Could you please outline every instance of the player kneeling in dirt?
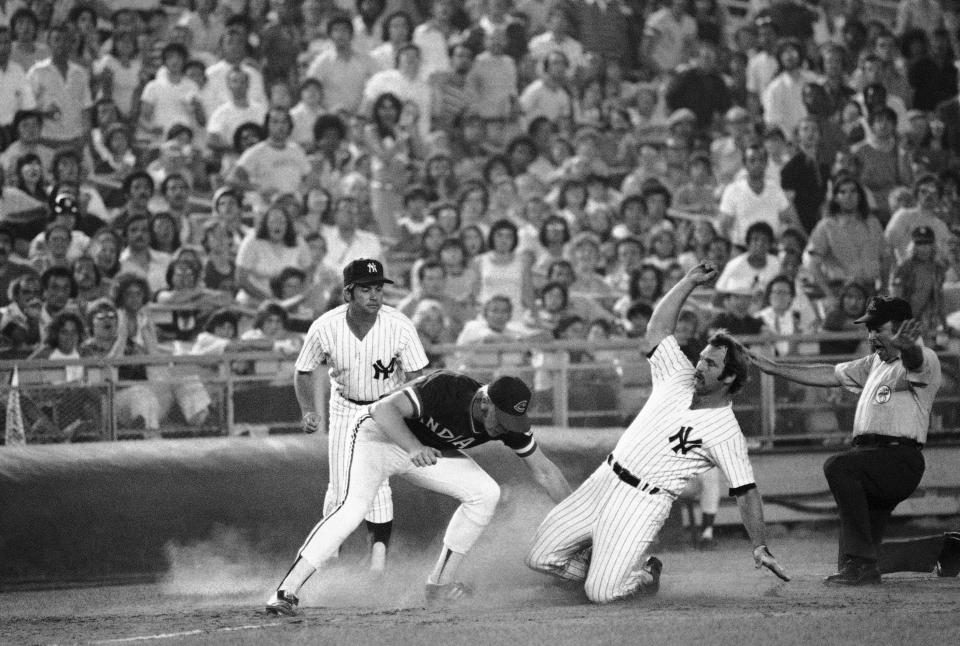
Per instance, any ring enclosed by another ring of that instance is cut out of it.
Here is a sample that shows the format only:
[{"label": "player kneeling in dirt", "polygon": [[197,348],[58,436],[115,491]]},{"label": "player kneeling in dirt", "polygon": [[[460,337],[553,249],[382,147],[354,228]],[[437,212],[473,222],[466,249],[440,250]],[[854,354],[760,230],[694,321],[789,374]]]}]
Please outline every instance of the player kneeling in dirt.
[{"label": "player kneeling in dirt", "polygon": [[736,497],[743,521],[754,547],[753,554],[756,568],[765,567],[784,580],[790,579],[767,548],[761,496],[755,484],[745,439],[732,410],[732,397],[745,383],[749,360],[743,347],[732,337],[721,332],[712,336],[694,368],[681,350],[673,334],[681,307],[694,288],[715,278],[716,270],[709,262],[693,267],[659,302],[648,325],[646,338],[653,349],[649,355],[654,387],[642,410],[622,435],[612,453],[576,491],[550,512],[539,528],[527,557],[528,567],[570,580],[583,581],[587,596],[592,602],[603,603],[639,594],[651,594],[657,592],[662,564],[655,556],[642,560],[669,514],[671,506],[690,478],[717,465],[731,484],[730,494]]},{"label": "player kneeling in dirt", "polygon": [[457,569],[493,515],[501,492],[495,480],[461,450],[495,440],[501,441],[523,459],[535,479],[557,503],[570,493],[569,485],[557,466],[541,452],[530,430],[530,419],[526,414],[532,392],[521,379],[503,375],[486,386],[461,373],[441,370],[419,379],[370,406],[357,417],[352,429],[351,453],[345,461],[349,468],[342,501],[311,530],[293,565],[265,607],[272,614],[296,615],[297,592],[323,562],[334,556],[342,543],[362,521],[381,482],[392,476],[400,476],[417,485],[458,498],[461,503],[447,526],[440,557],[426,584],[427,603],[453,601],[471,594],[470,588],[455,579]]}]

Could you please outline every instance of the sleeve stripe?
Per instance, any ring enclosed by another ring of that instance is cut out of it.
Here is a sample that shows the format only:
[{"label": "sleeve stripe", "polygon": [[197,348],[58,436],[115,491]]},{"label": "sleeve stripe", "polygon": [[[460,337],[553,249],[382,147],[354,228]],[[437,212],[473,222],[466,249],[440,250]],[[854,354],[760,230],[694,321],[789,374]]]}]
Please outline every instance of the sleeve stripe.
[{"label": "sleeve stripe", "polygon": [[411,403],[414,409],[414,417],[419,418],[422,416],[422,404],[419,399],[419,397],[413,388],[405,388],[402,392],[408,399]]},{"label": "sleeve stripe", "polygon": [[532,454],[537,450],[537,443],[532,437],[530,443],[524,447],[520,449],[515,449],[515,453],[520,457],[523,458],[527,457]]}]

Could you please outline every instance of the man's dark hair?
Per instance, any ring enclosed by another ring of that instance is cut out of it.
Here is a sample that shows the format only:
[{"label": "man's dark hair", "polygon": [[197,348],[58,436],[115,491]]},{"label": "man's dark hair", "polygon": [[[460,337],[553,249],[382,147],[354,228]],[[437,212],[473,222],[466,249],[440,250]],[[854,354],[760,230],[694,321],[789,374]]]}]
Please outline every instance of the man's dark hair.
[{"label": "man's dark hair", "polygon": [[144,179],[148,182],[152,194],[155,190],[155,184],[153,179],[146,171],[140,170],[136,170],[125,177],[122,183],[122,191],[123,195],[129,197],[132,185],[133,182],[138,179]]},{"label": "man's dark hair", "polygon": [[732,375],[734,379],[728,384],[728,392],[732,395],[740,391],[749,379],[748,367],[749,362],[745,348],[735,338],[725,331],[721,330],[713,334],[708,340],[709,345],[718,348],[727,348],[724,361],[724,368],[718,378],[722,380]]},{"label": "man's dark hair", "polygon": [[41,274],[40,278],[41,290],[46,291],[51,280],[58,277],[68,279],[70,286],[70,298],[76,297],[78,289],[78,287],[71,271],[64,267],[50,267]]}]

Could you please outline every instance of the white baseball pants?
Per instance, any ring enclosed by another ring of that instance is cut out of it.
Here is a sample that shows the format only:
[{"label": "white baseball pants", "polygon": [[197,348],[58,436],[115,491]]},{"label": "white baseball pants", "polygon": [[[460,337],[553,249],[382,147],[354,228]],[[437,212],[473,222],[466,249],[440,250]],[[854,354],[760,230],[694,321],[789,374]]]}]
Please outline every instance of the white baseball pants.
[{"label": "white baseball pants", "polygon": [[649,573],[641,569],[649,547],[667,518],[673,502],[672,496],[663,492],[653,495],[628,485],[619,479],[608,464],[603,463],[586,481],[549,513],[538,529],[526,559],[527,565],[533,569],[573,581],[583,581],[587,598],[596,603],[607,603],[631,594],[652,580]]},{"label": "white baseball pants", "polygon": [[443,544],[453,552],[466,553],[473,545],[494,514],[500,495],[499,484],[468,456],[460,452],[438,458],[437,464],[426,467],[416,467],[402,448],[388,439],[369,416],[364,415],[358,418],[351,433],[345,458],[346,471],[342,483],[344,495],[342,501],[313,528],[298,554],[316,568],[334,555],[339,547],[362,521],[382,482],[387,478],[398,475],[419,486],[454,497],[461,502],[448,524]]},{"label": "white baseball pants", "polygon": [[[366,411],[367,406],[356,404],[345,399],[332,389],[329,400],[328,453],[329,485],[324,498],[323,515],[327,516],[340,502],[344,494],[344,482],[346,482],[353,427],[359,415]],[[366,520],[375,523],[386,523],[393,519],[392,493],[386,477],[380,484],[365,516]]]}]

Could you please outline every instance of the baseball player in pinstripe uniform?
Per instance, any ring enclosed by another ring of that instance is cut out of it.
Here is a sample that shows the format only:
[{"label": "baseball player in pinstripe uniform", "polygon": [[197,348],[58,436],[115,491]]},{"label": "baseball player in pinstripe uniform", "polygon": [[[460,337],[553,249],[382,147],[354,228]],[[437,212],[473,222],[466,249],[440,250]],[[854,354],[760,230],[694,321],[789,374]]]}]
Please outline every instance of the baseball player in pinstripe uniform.
[{"label": "baseball player in pinstripe uniform", "polygon": [[492,518],[500,496],[499,484],[463,451],[491,441],[499,441],[512,450],[529,469],[533,478],[557,503],[570,493],[570,487],[558,467],[541,452],[530,429],[530,418],[526,415],[532,392],[522,380],[505,374],[486,386],[462,373],[439,369],[370,406],[353,423],[350,434],[347,477],[344,482],[346,494],[342,501],[313,528],[292,566],[265,607],[271,614],[296,615],[299,589],[325,560],[330,558],[362,519],[381,481],[390,476],[401,476],[418,485],[457,498],[461,503],[448,524],[437,563],[428,578],[425,591],[428,603],[454,602],[470,595],[470,588],[454,578],[466,554]]},{"label": "baseball player in pinstripe uniform", "polygon": [[[311,433],[324,427],[324,421],[320,412],[328,400],[329,462],[329,483],[324,502],[324,515],[328,514],[340,500],[344,493],[342,484],[346,476],[351,424],[362,409],[411,379],[419,377],[428,360],[416,329],[406,316],[382,302],[384,284],[394,282],[386,278],[381,262],[373,259],[356,259],[344,267],[344,304],[322,315],[311,325],[296,363],[295,390],[303,414],[302,423],[305,431]],[[386,564],[386,553],[392,527],[393,511],[389,481],[384,480],[366,517],[371,544],[371,570],[382,572]],[[313,372],[321,364],[329,366],[329,379],[314,380]]]},{"label": "baseball player in pinstripe uniform", "polygon": [[745,441],[732,410],[731,398],[745,382],[749,361],[741,344],[724,332],[712,336],[695,367],[685,357],[672,333],[683,303],[695,287],[713,279],[717,270],[709,262],[695,266],[666,294],[654,310],[646,335],[653,349],[649,355],[654,387],[642,410],[625,431],[611,454],[579,488],[550,512],[537,531],[526,562],[533,569],[583,583],[588,599],[599,604],[638,594],[652,594],[658,590],[662,563],[655,557],[644,558],[686,481],[716,464],[731,484],[730,494],[736,497],[745,527],[753,543],[756,568],[765,567],[784,580],[790,579],[766,547],[762,500],[755,483]]}]

